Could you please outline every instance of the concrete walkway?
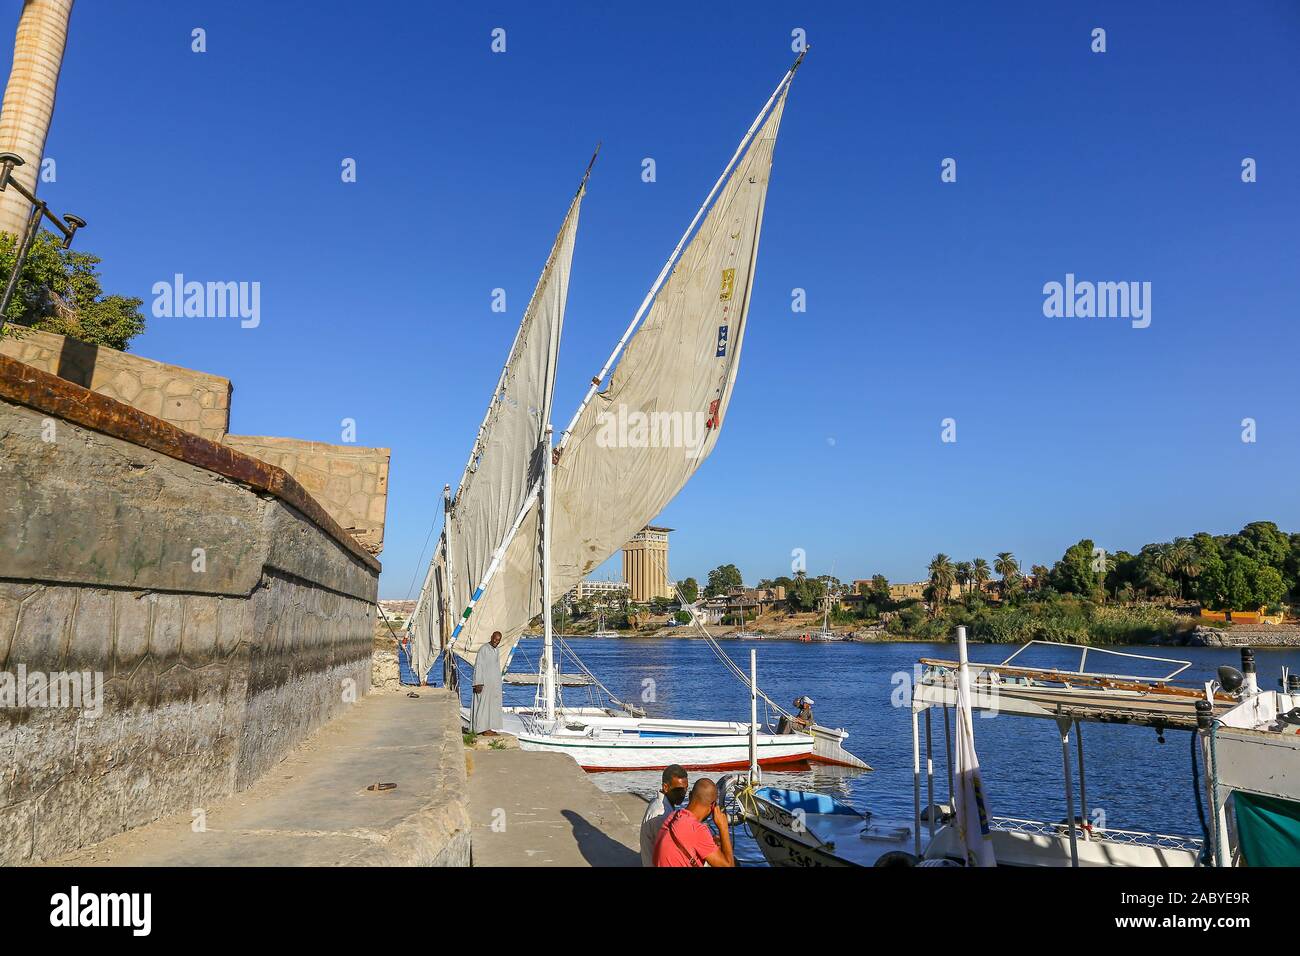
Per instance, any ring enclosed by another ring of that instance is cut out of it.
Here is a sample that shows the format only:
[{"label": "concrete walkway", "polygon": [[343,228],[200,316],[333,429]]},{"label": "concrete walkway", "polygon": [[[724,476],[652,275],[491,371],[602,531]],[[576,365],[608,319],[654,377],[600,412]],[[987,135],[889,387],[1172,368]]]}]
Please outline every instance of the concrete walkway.
[{"label": "concrete walkway", "polygon": [[[203,866],[468,865],[470,853],[469,820],[465,804],[465,759],[457,703],[445,691],[420,687],[418,698],[409,698],[404,691],[380,691],[363,698],[351,711],[329,724],[250,788],[192,813],[165,818],[54,860],[52,865],[99,866]],[[396,788],[379,792],[366,790],[370,784],[395,782]],[[204,829],[196,832],[196,814],[202,814]]]},{"label": "concrete walkway", "polygon": [[[188,813],[171,816],[50,861],[49,865],[94,866],[206,866],[471,865],[480,866],[639,866],[639,827],[646,800],[632,794],[605,794],[568,756],[516,750],[465,750],[456,701],[442,689],[420,688],[418,698],[407,697],[405,689],[374,692],[316,734],[249,789]],[[368,791],[374,783],[396,783],[392,790]]]},{"label": "concrete walkway", "polygon": [[550,866],[554,867],[639,866],[639,825],[646,801],[633,795],[619,795],[623,801],[601,791],[572,758],[559,754],[511,750],[473,752],[468,792],[472,832],[473,866]]}]

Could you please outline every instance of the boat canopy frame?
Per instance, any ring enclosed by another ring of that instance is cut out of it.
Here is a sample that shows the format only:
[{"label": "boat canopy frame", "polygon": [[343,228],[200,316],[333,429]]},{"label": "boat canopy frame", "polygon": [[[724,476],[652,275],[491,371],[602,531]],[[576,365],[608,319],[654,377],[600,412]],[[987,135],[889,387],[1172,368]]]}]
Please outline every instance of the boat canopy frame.
[{"label": "boat canopy frame", "polygon": [[[922,713],[925,725],[924,746],[929,835],[932,841],[936,827],[931,709],[937,706],[943,709],[949,808],[953,799],[953,752],[949,707],[956,711],[959,667],[969,667],[972,688],[971,709],[1004,714],[1052,719],[1056,723],[1062,750],[1063,786],[1067,812],[1066,820],[1057,825],[1005,818],[1009,829],[1023,829],[1027,823],[1069,833],[1072,867],[1079,867],[1078,840],[1105,841],[1107,831],[1096,835],[1089,821],[1082,722],[1119,723],[1155,728],[1158,734],[1171,727],[1197,732],[1196,702],[1207,700],[1208,689],[1173,685],[1168,682],[1191,666],[1186,661],[1093,648],[1098,653],[1182,665],[1161,678],[1085,671],[1088,648],[1083,647],[1078,670],[1011,665],[1012,660],[1032,645],[1077,646],[1047,641],[1029,641],[996,665],[967,660],[965,652],[965,627],[957,628],[960,661],[920,658],[911,707],[913,755],[915,852],[921,857]],[[1077,754],[1079,812],[1076,817],[1070,739],[1073,729]],[[1147,834],[1159,846],[1175,839],[1187,846],[1200,845],[1194,838],[1162,834]],[[1237,702],[1230,694],[1212,693],[1212,704],[1215,711],[1226,711]],[[1114,831],[1127,843],[1137,842],[1139,831]]]}]

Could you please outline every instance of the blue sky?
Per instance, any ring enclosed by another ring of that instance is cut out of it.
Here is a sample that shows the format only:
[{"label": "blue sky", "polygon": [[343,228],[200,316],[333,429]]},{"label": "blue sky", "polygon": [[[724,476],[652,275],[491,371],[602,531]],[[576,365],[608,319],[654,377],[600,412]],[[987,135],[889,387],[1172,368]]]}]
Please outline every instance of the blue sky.
[{"label": "blue sky", "polygon": [[[1296,391],[1300,185],[1300,5],[1278,2],[836,4],[654,4],[215,3],[191,0],[77,4],[48,149],[59,175],[41,194],[90,221],[77,246],[103,256],[106,289],[143,298],[170,277],[262,283],[261,326],[242,330],[236,320],[152,318],[133,351],[234,379],[233,431],[339,442],[342,418],[356,419],[358,443],[393,448],[382,597],[405,598],[446,481],[455,481],[551,239],[596,140],[604,144],[582,212],[561,358],[556,419],[567,419],[758,107],[791,62],[791,31],[802,27],[813,46],[791,92],[777,148],[740,382],[718,450],[659,520],[673,528],[672,573],[701,577],[720,562],[737,562],[748,580],[789,572],[791,549],[804,548],[810,572],[916,580],[937,550],[962,560],[1011,549],[1026,563],[1048,563],[1084,535],[1113,550],[1264,518],[1300,530],[1300,424]],[[1042,286],[1069,273],[1096,281],[1150,281],[1152,322],[1044,317]],[[1242,158],[1258,161],[1258,183],[1241,183]],[[494,287],[507,289],[509,312],[489,310]],[[957,159],[957,183],[939,181],[943,158]],[[207,53],[190,52],[192,28],[207,30]],[[807,313],[790,311],[792,288],[807,289]],[[341,182],[342,158],[357,159],[358,182]],[[1090,52],[1092,28],[1106,29],[1106,53]],[[641,182],[642,158],[656,159],[657,183]],[[507,52],[489,51],[493,28],[506,29]],[[1257,419],[1258,441],[1240,441],[1244,417]],[[957,419],[957,442],[939,441],[945,417]],[[19,3],[0,6],[15,24]]]}]

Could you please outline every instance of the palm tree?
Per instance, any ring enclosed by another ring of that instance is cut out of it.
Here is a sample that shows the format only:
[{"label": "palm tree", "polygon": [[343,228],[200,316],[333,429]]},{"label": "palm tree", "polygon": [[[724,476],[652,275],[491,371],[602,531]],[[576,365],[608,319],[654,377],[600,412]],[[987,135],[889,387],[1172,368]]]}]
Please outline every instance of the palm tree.
[{"label": "palm tree", "polygon": [[938,553],[929,565],[930,581],[933,593],[935,614],[947,598],[955,581],[955,570],[947,554]]},{"label": "palm tree", "polygon": [[993,568],[1001,579],[1000,586],[1003,597],[1006,597],[1011,587],[1011,582],[1020,577],[1020,571],[1018,563],[1012,552],[1000,552],[996,556]]},{"label": "palm tree", "polygon": [[960,588],[963,594],[967,591],[967,586],[973,581],[973,570],[971,562],[962,562],[956,564],[954,568],[954,579]]},{"label": "palm tree", "polygon": [[[53,110],[73,0],[25,0],[17,27],[11,71],[0,111],[0,151],[16,152],[26,163],[13,171],[13,178],[34,193]],[[17,190],[5,190],[0,196],[0,231],[21,236],[29,213],[29,205]]]},{"label": "palm tree", "polygon": [[1034,579],[1036,590],[1042,591],[1046,588],[1048,577],[1050,573],[1049,568],[1043,565],[1031,565],[1031,573]]},{"label": "palm tree", "polygon": [[1180,601],[1184,595],[1184,585],[1187,579],[1195,577],[1200,574],[1200,557],[1191,540],[1185,537],[1176,538],[1170,547],[1171,559],[1178,578]]},{"label": "palm tree", "polygon": [[981,557],[974,560],[972,578],[976,590],[983,591],[984,587],[991,578],[989,566],[986,560]]},{"label": "palm tree", "polygon": [[[1168,543],[1154,543],[1143,547],[1142,553],[1146,555],[1150,567],[1165,577],[1172,579],[1177,575],[1180,565],[1180,558],[1175,545]],[[1165,588],[1168,582],[1160,581],[1146,581],[1144,583],[1148,592]]]}]

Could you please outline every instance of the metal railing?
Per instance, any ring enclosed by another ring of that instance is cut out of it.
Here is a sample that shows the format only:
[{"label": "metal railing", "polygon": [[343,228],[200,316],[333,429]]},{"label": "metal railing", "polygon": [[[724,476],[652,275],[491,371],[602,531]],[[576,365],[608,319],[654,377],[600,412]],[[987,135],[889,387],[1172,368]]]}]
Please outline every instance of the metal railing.
[{"label": "metal railing", "polygon": [[[1009,666],[1016,657],[1032,646],[1039,645],[1068,648],[1081,651],[1078,669],[1072,671],[1059,667],[1048,668],[1016,665],[1018,670],[1048,673],[1071,673],[1082,677],[1103,678],[1152,682],[1163,682],[1172,680],[1191,666],[1191,662],[1175,659],[1122,652],[1083,645],[1075,645],[1053,641],[1032,640],[1026,643],[997,665],[978,664],[972,660],[971,667],[996,667]],[[1088,672],[1085,668],[1089,651],[1124,658],[1159,662],[1163,664],[1181,665],[1165,676],[1143,676],[1122,674],[1107,672]]]},{"label": "metal railing", "polygon": [[[1203,840],[1185,836],[1137,831],[1096,828],[1075,824],[1075,831],[1090,842],[1199,852],[1204,844]],[[1066,836],[1070,825],[1065,822],[1052,823],[1014,818],[993,816],[990,820],[990,829],[999,831],[1038,834],[1049,836]]]}]

